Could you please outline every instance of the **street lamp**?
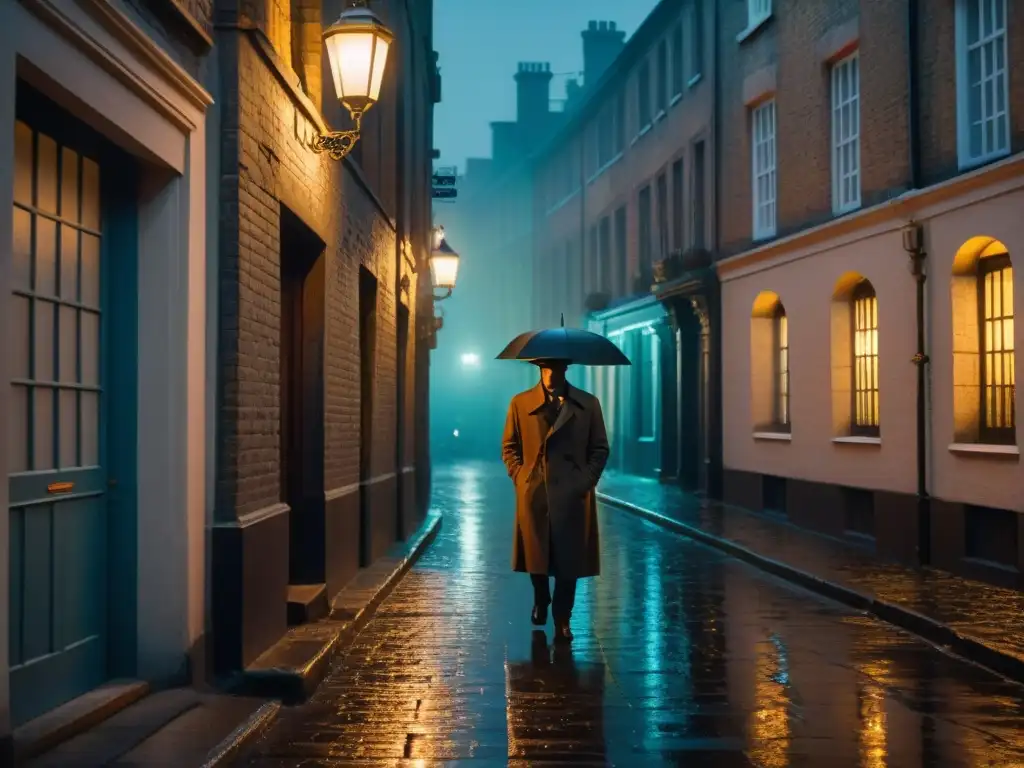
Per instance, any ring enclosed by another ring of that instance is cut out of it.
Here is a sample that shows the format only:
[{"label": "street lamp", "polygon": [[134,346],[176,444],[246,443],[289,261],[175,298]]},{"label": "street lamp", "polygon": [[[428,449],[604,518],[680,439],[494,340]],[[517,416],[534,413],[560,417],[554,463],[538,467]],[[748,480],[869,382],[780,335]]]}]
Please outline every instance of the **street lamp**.
[{"label": "street lamp", "polygon": [[441,289],[447,292],[442,296],[434,296],[434,301],[441,301],[450,297],[455,286],[459,267],[460,257],[458,253],[448,245],[442,231],[429,257],[429,264],[433,289]]},{"label": "street lamp", "polygon": [[480,358],[478,354],[474,353],[463,353],[461,356],[461,362],[464,367],[469,367],[474,368],[479,366],[480,362]]},{"label": "street lamp", "polygon": [[349,113],[354,125],[352,130],[331,132],[318,136],[313,140],[312,148],[316,153],[327,152],[332,159],[340,160],[350,153],[360,136],[362,117],[378,100],[387,63],[387,56],[394,37],[392,33],[376,14],[368,6],[368,0],[350,0],[350,7],[343,11],[338,20],[323,33],[323,42],[326,49],[337,98]]}]

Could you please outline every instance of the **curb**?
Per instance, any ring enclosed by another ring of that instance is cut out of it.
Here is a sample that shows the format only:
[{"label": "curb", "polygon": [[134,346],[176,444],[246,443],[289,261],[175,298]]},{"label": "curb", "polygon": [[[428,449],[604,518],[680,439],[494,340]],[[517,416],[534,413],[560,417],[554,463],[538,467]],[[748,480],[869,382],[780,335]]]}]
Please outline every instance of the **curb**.
[{"label": "curb", "polygon": [[916,635],[944,649],[1019,683],[1024,683],[1024,658],[991,647],[940,622],[892,602],[884,601],[814,575],[785,563],[760,554],[744,546],[618,498],[598,492],[597,501],[634,514],[662,527],[712,547],[776,576],[855,609],[869,613],[882,620]]},{"label": "curb", "polygon": [[232,764],[240,755],[245,748],[254,743],[264,736],[277,719],[281,708],[280,702],[272,701],[264,704],[215,747],[210,752],[201,768],[224,768]]},{"label": "curb", "polygon": [[[352,605],[348,611],[338,604],[344,602],[344,589],[331,609],[331,616],[321,622],[292,628],[282,641],[299,649],[295,654],[286,654],[293,661],[283,664],[245,671],[229,686],[233,693],[281,700],[286,704],[296,704],[309,698],[326,676],[333,660],[372,618],[380,604],[386,599],[436,537],[443,519],[439,512],[431,511],[424,520],[409,549],[403,556],[377,563],[378,574],[385,568],[390,568],[383,580],[372,588],[373,593],[369,600],[360,599],[358,607]],[[374,565],[361,576],[368,578],[374,574]]]}]

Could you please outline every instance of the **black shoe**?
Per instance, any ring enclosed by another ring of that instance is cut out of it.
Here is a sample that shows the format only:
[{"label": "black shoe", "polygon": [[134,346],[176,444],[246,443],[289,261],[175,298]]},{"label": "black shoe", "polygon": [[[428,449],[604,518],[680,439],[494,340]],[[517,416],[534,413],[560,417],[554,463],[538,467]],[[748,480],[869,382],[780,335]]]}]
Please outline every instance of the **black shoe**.
[{"label": "black shoe", "polygon": [[547,605],[536,604],[533,608],[531,617],[533,625],[541,626],[547,624]]},{"label": "black shoe", "polygon": [[555,642],[563,642],[565,643],[572,642],[574,636],[571,630],[568,622],[558,622],[555,631]]}]

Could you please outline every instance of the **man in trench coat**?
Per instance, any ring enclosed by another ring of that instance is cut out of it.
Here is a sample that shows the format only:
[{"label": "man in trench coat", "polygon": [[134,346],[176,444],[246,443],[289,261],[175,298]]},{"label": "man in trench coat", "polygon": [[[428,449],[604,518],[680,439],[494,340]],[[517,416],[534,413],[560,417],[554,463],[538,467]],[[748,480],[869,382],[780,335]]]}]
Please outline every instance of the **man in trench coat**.
[{"label": "man in trench coat", "polygon": [[[535,625],[546,625],[548,608],[551,604],[557,641],[572,641],[569,625],[578,579],[600,575],[599,538],[595,490],[609,456],[609,445],[600,404],[595,396],[570,385],[564,376],[569,362],[562,360],[534,361],[540,368],[542,378],[536,386],[515,396],[510,403],[503,438],[502,458],[515,487],[516,507],[512,558],[514,571],[530,573],[535,595],[532,620]],[[555,577],[554,601],[551,597],[549,579]]]}]

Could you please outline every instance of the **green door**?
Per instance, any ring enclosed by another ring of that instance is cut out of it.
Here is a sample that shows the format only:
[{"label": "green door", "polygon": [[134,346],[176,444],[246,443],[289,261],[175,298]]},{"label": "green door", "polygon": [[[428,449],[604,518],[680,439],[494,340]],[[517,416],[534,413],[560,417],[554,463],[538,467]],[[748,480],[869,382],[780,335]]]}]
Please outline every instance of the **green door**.
[{"label": "green door", "polygon": [[108,563],[107,498],[101,332],[104,320],[101,287],[100,165],[95,157],[86,156],[20,120],[16,124],[12,331],[7,335],[12,368],[9,448],[10,534],[10,673],[12,717],[16,726],[95,687],[108,678],[107,625]]}]

